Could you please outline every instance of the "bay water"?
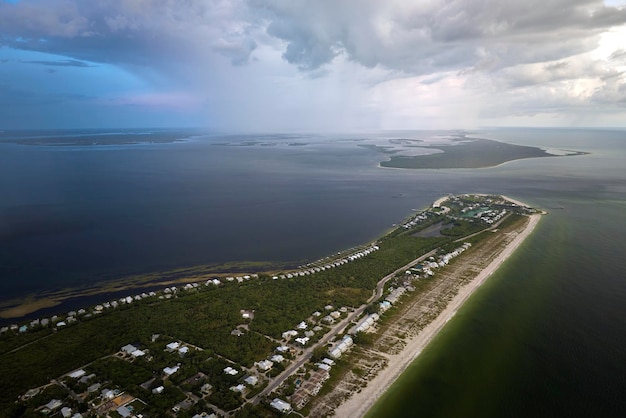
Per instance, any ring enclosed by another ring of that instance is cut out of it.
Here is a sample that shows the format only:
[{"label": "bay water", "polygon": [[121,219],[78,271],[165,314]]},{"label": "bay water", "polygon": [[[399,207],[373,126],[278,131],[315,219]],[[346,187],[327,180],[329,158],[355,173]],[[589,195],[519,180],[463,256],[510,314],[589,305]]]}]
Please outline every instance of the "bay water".
[{"label": "bay water", "polygon": [[622,416],[626,407],[626,131],[614,130],[553,129],[505,129],[479,131],[472,135],[518,144],[590,152],[583,156],[517,160],[493,168],[444,170],[399,170],[378,168],[387,155],[358,145],[375,142],[383,145],[390,139],[434,137],[447,132],[391,132],[348,135],[197,135],[181,142],[92,145],[24,145],[11,140],[11,132],[0,135],[0,302],[62,288],[75,288],[128,275],[196,265],[245,260],[303,263],[373,239],[407,216],[447,193],[492,193],[509,195],[548,212],[524,246],[475,294],[374,409],[370,416],[480,417],[525,416]]}]

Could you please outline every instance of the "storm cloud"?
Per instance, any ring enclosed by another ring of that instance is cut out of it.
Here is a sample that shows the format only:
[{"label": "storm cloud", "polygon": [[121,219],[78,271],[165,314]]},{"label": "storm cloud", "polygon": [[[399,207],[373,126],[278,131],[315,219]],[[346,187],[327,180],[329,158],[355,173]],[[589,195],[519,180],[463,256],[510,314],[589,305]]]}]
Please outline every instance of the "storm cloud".
[{"label": "storm cloud", "polygon": [[[445,102],[456,100],[454,113],[463,112],[470,124],[493,123],[493,118],[529,116],[563,114],[560,124],[577,115],[581,108],[600,105],[612,107],[608,113],[618,115],[624,110],[626,52],[618,41],[626,25],[626,8],[621,1],[579,0],[506,1],[490,0],[320,0],[314,1],[248,0],[128,0],[112,2],[105,0],[26,0],[0,3],[0,53],[9,56],[16,50],[51,55],[21,62],[53,66],[60,75],[63,67],[85,68],[105,63],[144,81],[151,95],[196,96],[185,101],[206,117],[207,124],[235,128],[245,120],[255,128],[310,128],[319,124],[321,113],[332,127],[420,127],[427,120],[419,114],[429,114],[428,121],[441,125],[450,115]],[[268,94],[279,98],[268,105]],[[27,82],[14,75],[17,84]]]}]

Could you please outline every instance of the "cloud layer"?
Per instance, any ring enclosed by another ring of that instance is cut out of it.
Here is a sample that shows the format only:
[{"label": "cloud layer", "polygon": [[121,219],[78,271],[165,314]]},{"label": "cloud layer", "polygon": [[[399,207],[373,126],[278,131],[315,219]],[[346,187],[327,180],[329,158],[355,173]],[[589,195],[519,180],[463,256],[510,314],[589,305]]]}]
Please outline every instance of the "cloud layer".
[{"label": "cloud layer", "polygon": [[[328,129],[454,127],[458,124],[568,124],[590,109],[603,109],[591,123],[613,124],[626,119],[626,51],[622,47],[626,34],[626,10],[621,1],[579,0],[506,1],[498,0],[318,0],[314,2],[302,0],[128,0],[112,2],[107,0],[26,0],[0,3],[0,53],[5,65],[38,64],[47,68],[40,77],[56,77],[71,67],[89,72],[104,64],[143,81],[142,92],[131,86],[109,103],[147,105],[155,98],[175,97],[175,107],[188,106],[199,119],[197,124],[240,130],[269,129],[314,129],[322,125]],[[12,88],[28,90],[29,81],[15,69],[10,75],[6,69],[3,75],[13,77]],[[12,59],[15,51],[45,54],[34,59]],[[128,100],[133,95],[144,99]]]}]

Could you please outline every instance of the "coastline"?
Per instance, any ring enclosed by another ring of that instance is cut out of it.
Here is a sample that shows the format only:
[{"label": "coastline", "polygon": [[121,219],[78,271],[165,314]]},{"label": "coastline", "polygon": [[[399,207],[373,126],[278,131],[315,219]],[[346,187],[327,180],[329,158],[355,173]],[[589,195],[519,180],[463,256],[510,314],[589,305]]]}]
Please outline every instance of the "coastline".
[{"label": "coastline", "polygon": [[[213,266],[198,266],[127,276],[109,281],[96,282],[88,286],[74,288],[70,287],[36,294],[25,295],[25,297],[5,300],[0,300],[0,323],[10,321],[21,321],[27,319],[36,318],[42,314],[40,311],[50,308],[59,307],[58,311],[85,308],[91,304],[101,303],[111,297],[118,298],[136,292],[146,292],[152,290],[160,290],[165,287],[236,275],[252,274],[253,271],[269,274],[280,266],[274,263],[259,263],[256,267],[254,262],[243,262],[239,263],[244,268],[229,268],[232,263],[226,263]],[[71,306],[65,306],[69,301]],[[89,302],[80,302],[87,299]],[[52,314],[48,312],[42,315]]]},{"label": "coastline", "polygon": [[[470,282],[461,288],[458,293],[441,313],[416,336],[411,339],[400,353],[388,356],[388,366],[373,378],[360,392],[352,394],[349,399],[338,407],[335,411],[335,416],[342,417],[363,417],[396,380],[419,355],[422,351],[436,336],[469,298],[500,266],[521,244],[532,232],[541,218],[541,214],[534,214],[529,216],[529,221],[524,230],[515,237],[491,263],[486,267]],[[517,204],[526,205],[503,195],[504,198]]]}]

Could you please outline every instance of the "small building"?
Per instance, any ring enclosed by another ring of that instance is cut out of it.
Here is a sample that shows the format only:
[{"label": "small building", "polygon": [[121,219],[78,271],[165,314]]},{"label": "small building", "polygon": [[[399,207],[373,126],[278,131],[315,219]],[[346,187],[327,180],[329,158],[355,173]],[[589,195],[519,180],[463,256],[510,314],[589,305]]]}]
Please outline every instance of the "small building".
[{"label": "small building", "polygon": [[78,379],[82,377],[86,374],[85,370],[81,369],[79,369],[69,374],[68,376],[74,379]]},{"label": "small building", "polygon": [[107,388],[106,388],[101,391],[101,396],[103,400],[109,400],[113,399],[116,395],[115,395],[114,391]]},{"label": "small building", "polygon": [[331,367],[331,366],[325,363],[317,363],[316,365],[319,369],[327,371],[330,371]]},{"label": "small building", "polygon": [[163,370],[164,373],[168,376],[170,376],[178,371],[180,367],[177,365],[178,366],[170,367],[165,367]]},{"label": "small building", "polygon": [[56,409],[57,409],[62,406],[62,401],[57,399],[52,399],[52,400],[48,402],[45,406],[47,408],[51,411],[53,411]]},{"label": "small building", "polygon": [[253,375],[251,375],[244,378],[244,382],[249,385],[254,386],[258,383],[258,377]]},{"label": "small building", "polygon": [[299,337],[301,338],[296,338],[295,341],[304,346],[305,345],[307,344],[310,339],[309,337]]},{"label": "small building", "polygon": [[160,386],[153,389],[152,388],[152,393],[155,394],[161,394],[164,390],[164,386]]},{"label": "small building", "polygon": [[166,348],[169,350],[173,351],[178,350],[179,346],[180,348],[180,343],[178,342],[172,342],[168,344],[167,343]]},{"label": "small building", "polygon": [[87,392],[89,393],[93,393],[97,391],[98,391],[101,386],[101,383],[98,383],[98,382],[91,385],[87,388]]},{"label": "small building", "polygon": [[275,363],[281,363],[286,359],[283,356],[278,354],[271,357],[270,360]]},{"label": "small building", "polygon": [[138,349],[132,352],[131,355],[132,356],[136,358],[138,357],[142,357],[146,355],[147,354],[143,351]]},{"label": "small building", "polygon": [[224,369],[224,373],[227,374],[234,376],[238,374],[239,372],[235,369],[229,366]]},{"label": "small building", "polygon": [[294,330],[289,330],[282,333],[282,338],[286,340],[298,335],[298,332]]},{"label": "small building", "polygon": [[131,416],[132,414],[128,407],[124,406],[120,406],[116,411],[122,418],[127,418]]},{"label": "small building", "polygon": [[239,384],[239,385],[231,387],[230,386],[230,390],[235,392],[242,393],[246,390],[246,389],[245,385],[241,384]]},{"label": "small building", "polygon": [[138,349],[138,348],[131,344],[127,344],[121,348],[121,351],[127,353],[125,354],[130,354]]},{"label": "small building", "polygon": [[342,353],[341,349],[337,347],[329,351],[329,355],[334,358],[337,359],[341,357]]},{"label": "small building", "polygon": [[290,404],[278,398],[275,398],[270,404],[271,407],[279,411],[279,412],[286,413],[291,412],[292,408]]},{"label": "small building", "polygon": [[83,376],[79,380],[79,382],[83,384],[87,384],[89,381],[90,380],[97,376],[93,373],[92,374]]},{"label": "small building", "polygon": [[259,370],[264,371],[270,370],[272,368],[273,364],[273,362],[269,360],[264,360],[260,361],[255,363],[255,364]]}]

